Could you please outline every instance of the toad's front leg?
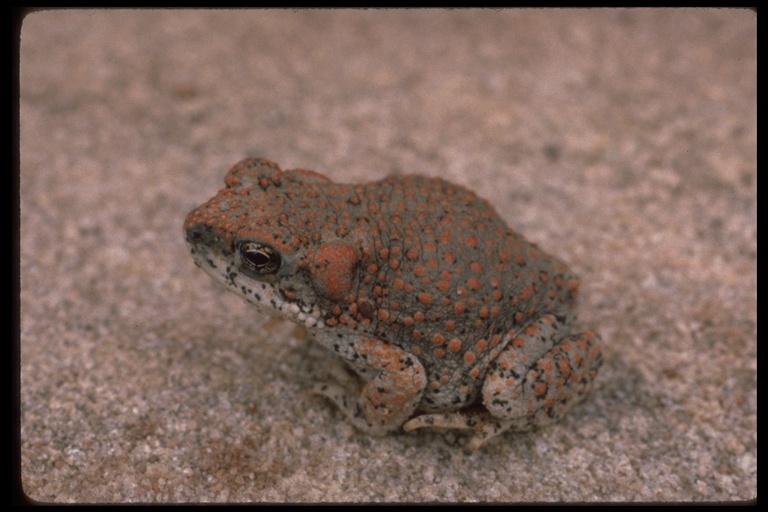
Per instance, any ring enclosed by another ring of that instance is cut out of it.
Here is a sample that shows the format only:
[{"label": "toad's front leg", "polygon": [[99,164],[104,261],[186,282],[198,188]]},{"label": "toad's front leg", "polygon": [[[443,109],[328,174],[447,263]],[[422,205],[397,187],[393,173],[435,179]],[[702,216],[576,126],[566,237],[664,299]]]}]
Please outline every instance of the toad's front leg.
[{"label": "toad's front leg", "polygon": [[393,345],[373,337],[353,335],[343,335],[335,338],[332,342],[327,338],[316,336],[320,342],[337,353],[363,376],[372,376],[357,397],[351,396],[348,390],[337,384],[319,383],[314,386],[313,391],[330,399],[342,410],[356,428],[370,434],[381,435],[397,430],[411,417],[419,404],[427,381],[424,368],[416,357]]}]

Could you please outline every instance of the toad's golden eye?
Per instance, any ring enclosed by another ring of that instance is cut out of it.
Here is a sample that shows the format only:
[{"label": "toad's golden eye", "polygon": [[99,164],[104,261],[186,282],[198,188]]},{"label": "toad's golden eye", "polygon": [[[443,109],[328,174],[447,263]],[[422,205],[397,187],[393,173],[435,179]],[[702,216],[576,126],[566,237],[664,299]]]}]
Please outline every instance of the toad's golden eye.
[{"label": "toad's golden eye", "polygon": [[282,259],[279,253],[270,246],[256,242],[249,241],[239,243],[238,248],[241,258],[241,267],[248,273],[264,276],[276,273],[280,268]]}]

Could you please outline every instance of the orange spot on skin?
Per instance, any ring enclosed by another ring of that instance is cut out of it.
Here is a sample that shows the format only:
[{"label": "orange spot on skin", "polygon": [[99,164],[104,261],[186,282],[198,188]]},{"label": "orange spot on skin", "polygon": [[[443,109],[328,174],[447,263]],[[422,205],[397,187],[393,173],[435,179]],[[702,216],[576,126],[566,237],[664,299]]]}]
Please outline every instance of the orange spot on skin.
[{"label": "orange spot on skin", "polygon": [[322,246],[315,255],[312,268],[312,280],[319,292],[330,299],[338,301],[351,290],[357,256],[354,248],[346,244],[335,243]]},{"label": "orange spot on skin", "polygon": [[534,324],[534,325],[527,326],[524,331],[527,335],[531,336],[535,336],[538,332],[539,329],[537,325]]},{"label": "orange spot on skin", "polygon": [[449,343],[448,348],[451,352],[456,353],[458,353],[461,349],[461,341],[457,338],[453,338]]},{"label": "orange spot on skin", "polygon": [[417,294],[417,299],[420,303],[429,305],[432,301],[432,295],[426,292],[421,292]]}]

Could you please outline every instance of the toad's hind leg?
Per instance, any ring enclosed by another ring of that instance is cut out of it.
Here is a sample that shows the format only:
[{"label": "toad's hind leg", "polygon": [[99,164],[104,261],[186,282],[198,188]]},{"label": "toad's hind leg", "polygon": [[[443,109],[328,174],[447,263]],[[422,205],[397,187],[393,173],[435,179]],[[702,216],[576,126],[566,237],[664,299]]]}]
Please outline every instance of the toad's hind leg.
[{"label": "toad's hind leg", "polygon": [[425,427],[442,428],[462,428],[475,430],[475,434],[470,443],[470,449],[475,450],[488,440],[508,430],[523,431],[550,424],[558,420],[589,391],[602,361],[600,350],[600,338],[590,331],[563,337],[559,332],[562,326],[554,315],[547,315],[538,322],[525,329],[512,340],[493,362],[483,384],[483,404],[488,412],[484,414],[449,413],[420,416],[406,423],[404,427],[408,430]]},{"label": "toad's hind leg", "polygon": [[487,440],[507,430],[524,431],[556,422],[561,418],[589,392],[602,362],[600,338],[592,331],[568,336],[554,346],[521,374],[516,363],[518,356],[513,346],[504,350],[492,367],[484,382],[483,391],[483,403],[494,419],[477,431],[471,443],[478,447]]}]

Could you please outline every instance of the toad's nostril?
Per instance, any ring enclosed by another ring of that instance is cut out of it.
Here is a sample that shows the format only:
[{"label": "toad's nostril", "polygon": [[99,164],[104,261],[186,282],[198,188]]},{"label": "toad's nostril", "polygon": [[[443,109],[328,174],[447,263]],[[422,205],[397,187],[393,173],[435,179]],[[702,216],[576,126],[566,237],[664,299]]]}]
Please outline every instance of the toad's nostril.
[{"label": "toad's nostril", "polygon": [[211,228],[202,223],[200,223],[189,226],[186,230],[187,241],[192,244],[197,245],[208,245],[215,240],[215,236]]}]

